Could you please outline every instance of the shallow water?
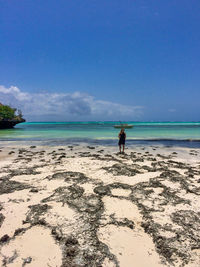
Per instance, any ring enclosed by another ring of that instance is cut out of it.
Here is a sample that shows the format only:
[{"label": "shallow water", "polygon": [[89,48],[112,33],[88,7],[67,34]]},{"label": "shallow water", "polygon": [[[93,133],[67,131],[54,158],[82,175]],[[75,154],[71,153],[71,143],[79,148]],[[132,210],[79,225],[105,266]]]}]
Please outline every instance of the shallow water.
[{"label": "shallow water", "polygon": [[[25,122],[27,123],[18,124],[14,129],[0,130],[0,141],[41,141],[50,145],[52,143],[56,143],[56,145],[72,142],[82,142],[102,144],[116,144],[119,130],[112,127],[120,122]],[[139,143],[160,142],[169,145],[177,144],[182,145],[189,142],[191,147],[200,147],[200,122],[125,122],[134,125],[134,128],[126,130],[128,143]]]}]

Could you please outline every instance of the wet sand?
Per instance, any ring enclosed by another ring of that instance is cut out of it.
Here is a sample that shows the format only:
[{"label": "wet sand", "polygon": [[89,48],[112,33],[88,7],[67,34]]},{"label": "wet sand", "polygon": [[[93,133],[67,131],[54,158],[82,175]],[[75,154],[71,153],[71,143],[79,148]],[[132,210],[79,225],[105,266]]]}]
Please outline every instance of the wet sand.
[{"label": "wet sand", "polygon": [[144,146],[138,145],[127,149],[125,154],[119,154],[117,147],[89,146],[85,144],[60,147],[1,145],[0,150],[0,266],[70,267],[77,266],[130,267],[188,266],[195,267],[200,266],[200,149],[157,146]]}]

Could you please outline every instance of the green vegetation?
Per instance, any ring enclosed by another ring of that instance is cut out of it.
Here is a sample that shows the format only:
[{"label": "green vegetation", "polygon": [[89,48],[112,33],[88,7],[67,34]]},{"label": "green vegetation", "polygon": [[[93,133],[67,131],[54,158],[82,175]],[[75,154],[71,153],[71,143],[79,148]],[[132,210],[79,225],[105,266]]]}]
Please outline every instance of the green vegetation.
[{"label": "green vegetation", "polygon": [[21,110],[18,110],[7,105],[2,105],[0,102],[0,121],[10,121],[12,120],[17,121],[21,121],[23,120],[23,116]]}]

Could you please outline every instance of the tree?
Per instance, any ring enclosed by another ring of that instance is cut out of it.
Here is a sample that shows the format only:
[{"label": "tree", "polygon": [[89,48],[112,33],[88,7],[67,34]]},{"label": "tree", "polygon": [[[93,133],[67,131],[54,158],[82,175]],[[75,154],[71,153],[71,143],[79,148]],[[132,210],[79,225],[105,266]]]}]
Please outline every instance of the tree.
[{"label": "tree", "polygon": [[[12,120],[19,121],[24,120],[23,117],[21,110],[18,110],[15,108],[11,108],[11,107],[7,105],[2,105],[0,102],[0,121],[8,121]],[[17,114],[16,113],[17,110]]]},{"label": "tree", "polygon": [[11,106],[5,105],[0,105],[0,119],[3,120],[10,120],[15,118],[15,113],[16,109],[9,107]]}]

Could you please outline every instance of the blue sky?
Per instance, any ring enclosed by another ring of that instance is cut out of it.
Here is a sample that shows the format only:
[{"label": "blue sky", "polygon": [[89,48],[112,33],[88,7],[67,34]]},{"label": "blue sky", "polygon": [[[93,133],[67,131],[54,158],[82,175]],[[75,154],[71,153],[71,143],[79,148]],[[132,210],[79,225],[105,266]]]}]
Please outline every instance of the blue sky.
[{"label": "blue sky", "polygon": [[58,0],[0,0],[0,102],[9,104],[21,108],[25,116],[29,120],[140,120],[144,121],[169,120],[175,121],[200,120],[200,29],[200,2],[196,0],[159,1],[151,0],[144,1],[140,0],[100,0]]}]

